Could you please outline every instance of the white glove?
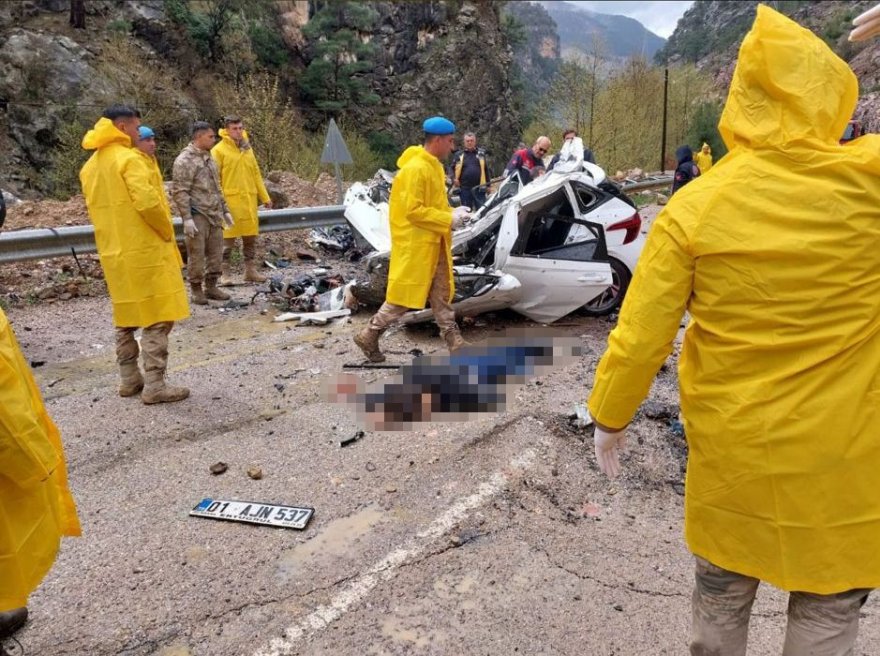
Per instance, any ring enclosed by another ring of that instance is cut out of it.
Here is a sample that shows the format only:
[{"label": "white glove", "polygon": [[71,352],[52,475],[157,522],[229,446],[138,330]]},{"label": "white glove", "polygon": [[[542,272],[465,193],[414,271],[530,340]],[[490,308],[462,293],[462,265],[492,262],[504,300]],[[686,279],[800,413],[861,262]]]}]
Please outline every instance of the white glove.
[{"label": "white glove", "polygon": [[880,33],[880,4],[873,8],[862,13],[853,20],[854,29],[850,33],[848,37],[848,41],[860,41],[865,40]]},{"label": "white glove", "polygon": [[184,233],[187,238],[194,238],[199,232],[192,218],[188,218],[183,221],[183,227]]},{"label": "white glove", "polygon": [[597,463],[601,471],[611,478],[616,477],[620,472],[619,453],[626,445],[626,429],[614,432],[609,432],[601,428],[597,425],[594,432],[594,444]]},{"label": "white glove", "polygon": [[452,224],[452,229],[454,230],[462,226],[465,220],[471,217],[471,213],[469,208],[464,206],[459,206],[453,210],[452,217],[453,217]]},{"label": "white glove", "polygon": [[226,212],[223,217],[221,224],[224,229],[231,229],[234,225],[234,219],[230,212]]}]

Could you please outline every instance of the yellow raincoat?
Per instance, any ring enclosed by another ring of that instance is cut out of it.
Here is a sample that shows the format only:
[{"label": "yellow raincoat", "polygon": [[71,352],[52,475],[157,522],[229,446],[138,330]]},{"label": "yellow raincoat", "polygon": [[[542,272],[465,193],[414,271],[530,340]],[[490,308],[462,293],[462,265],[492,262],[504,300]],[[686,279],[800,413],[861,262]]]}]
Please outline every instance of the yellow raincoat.
[{"label": "yellow raincoat", "polygon": [[693,155],[693,160],[700,170],[701,174],[704,174],[712,168],[713,160],[711,152],[711,148],[708,144],[704,142],[700,151]]},{"label": "yellow raincoat", "polygon": [[[220,173],[222,191],[234,220],[232,228],[223,231],[224,238],[233,238],[243,236],[259,235],[259,222],[257,212],[258,205],[269,201],[270,197],[267,191],[256,159],[252,148],[241,149],[229,135],[226,129],[219,129],[221,140],[212,148],[211,152]],[[247,132],[243,131],[244,139],[249,141]]]},{"label": "yellow raincoat", "polygon": [[54,562],[62,536],[75,536],[81,533],[73,499],[68,488],[63,450],[59,432],[45,410],[39,391],[5,314],[0,309],[0,612],[25,606],[29,595],[38,585]]},{"label": "yellow raincoat", "polygon": [[160,322],[175,321],[189,316],[189,309],[179,264],[179,258],[166,199],[150,180],[150,170],[141,154],[130,147],[130,138],[114,126],[110,120],[103,118],[84,137],[82,144],[86,150],[96,150],[80,171],[80,179],[90,217],[94,226],[99,255],[113,306],[114,325],[121,327],[144,327]]},{"label": "yellow raincoat", "polygon": [[588,407],[598,422],[615,429],[626,425],[649,390],[653,377],[670,352],[685,308],[692,317],[684,336],[679,367],[682,412],[689,446],[685,508],[685,536],[691,551],[719,566],[791,590],[823,594],[880,586],[880,254],[880,139],[870,136],[843,147],[837,142],[857,102],[857,78],[818,37],[767,7],[759,5],[754,26],[744,40],[719,128],[730,151],[715,167],[715,173],[690,184],[673,197],[652,228],[607,351],[598,368]]},{"label": "yellow raincoat", "polygon": [[[164,182],[158,163],[155,157],[151,156],[136,148],[135,147],[134,151],[142,157],[147,164],[149,171],[149,180],[151,185],[156,189],[165,213],[167,216],[170,223],[173,215],[172,214],[165,189]],[[178,267],[183,268],[183,262],[180,249],[176,247],[175,250]]]},{"label": "yellow raincoat", "polygon": [[389,218],[392,243],[386,299],[388,303],[415,309],[424,309],[441,253],[445,253],[448,270],[451,302],[454,295],[454,284],[452,274],[451,239],[452,212],[446,192],[444,169],[440,161],[421,146],[411,146],[405,150],[396,163],[400,169],[393,181],[389,204]]}]

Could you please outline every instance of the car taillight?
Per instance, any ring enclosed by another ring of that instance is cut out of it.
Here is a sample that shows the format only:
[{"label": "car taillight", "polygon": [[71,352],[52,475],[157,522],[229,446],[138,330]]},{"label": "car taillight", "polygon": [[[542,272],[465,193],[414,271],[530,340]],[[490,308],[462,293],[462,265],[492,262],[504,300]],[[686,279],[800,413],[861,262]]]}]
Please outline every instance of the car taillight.
[{"label": "car taillight", "polygon": [[633,241],[638,237],[641,227],[642,220],[638,212],[637,212],[630,217],[622,221],[612,224],[606,228],[606,232],[617,230],[627,230],[623,241],[623,244],[627,244]]}]

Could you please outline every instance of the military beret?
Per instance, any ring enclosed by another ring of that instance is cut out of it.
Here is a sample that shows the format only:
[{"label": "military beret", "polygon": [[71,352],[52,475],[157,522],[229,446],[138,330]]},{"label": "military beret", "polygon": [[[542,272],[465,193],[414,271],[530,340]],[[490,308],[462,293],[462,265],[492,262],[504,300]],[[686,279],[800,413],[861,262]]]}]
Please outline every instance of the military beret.
[{"label": "military beret", "polygon": [[453,122],[441,116],[435,116],[425,120],[423,124],[423,129],[426,134],[435,135],[447,135],[455,133],[455,126]]},{"label": "military beret", "polygon": [[154,138],[155,134],[153,130],[149,127],[145,125],[141,125],[138,129],[140,139],[145,139]]}]

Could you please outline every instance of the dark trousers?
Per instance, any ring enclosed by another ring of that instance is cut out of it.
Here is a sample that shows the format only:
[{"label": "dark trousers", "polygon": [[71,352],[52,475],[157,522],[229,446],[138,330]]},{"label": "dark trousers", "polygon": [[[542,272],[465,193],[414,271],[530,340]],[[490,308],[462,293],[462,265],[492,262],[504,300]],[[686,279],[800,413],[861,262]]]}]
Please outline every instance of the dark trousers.
[{"label": "dark trousers", "polygon": [[460,189],[461,206],[469,207],[473,212],[478,209],[486,202],[486,196],[485,187],[476,186],[478,187],[468,188],[462,186]]}]

